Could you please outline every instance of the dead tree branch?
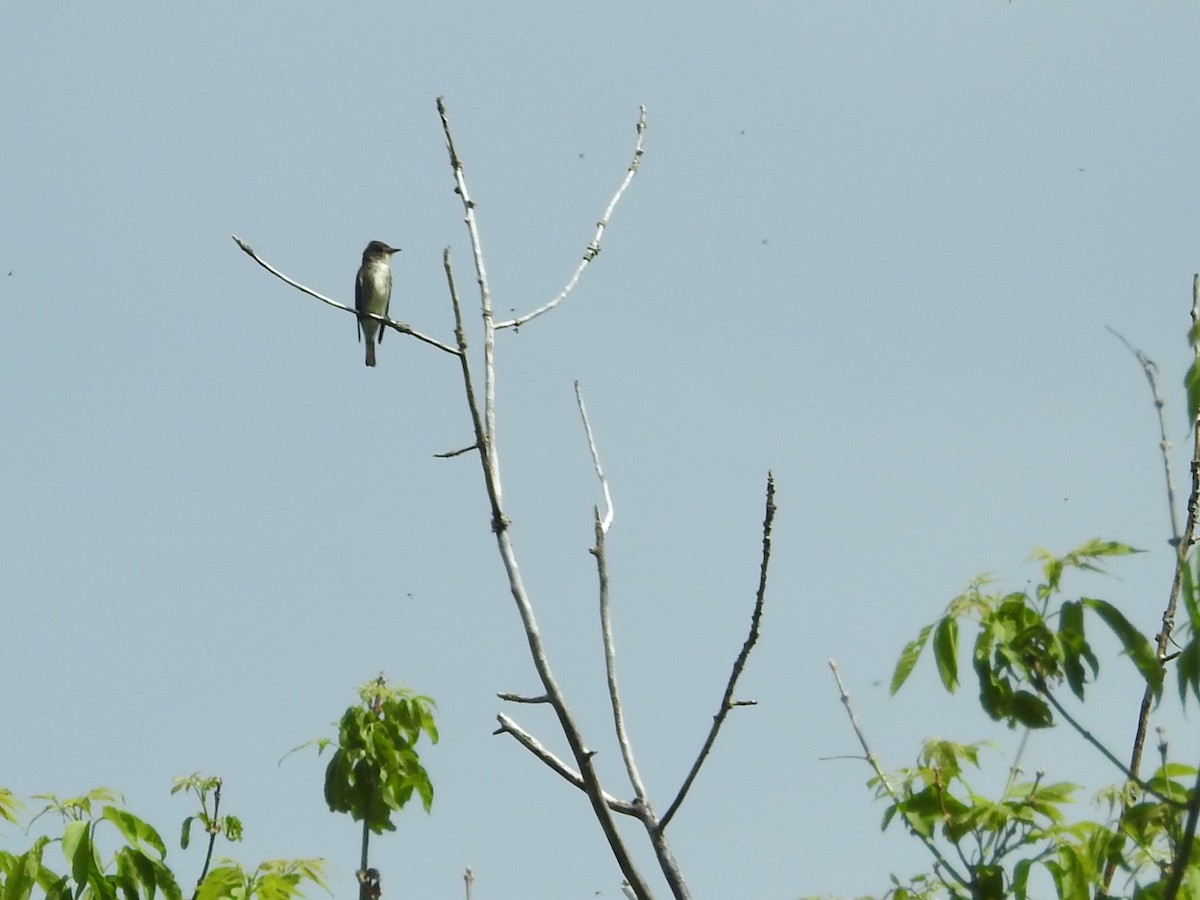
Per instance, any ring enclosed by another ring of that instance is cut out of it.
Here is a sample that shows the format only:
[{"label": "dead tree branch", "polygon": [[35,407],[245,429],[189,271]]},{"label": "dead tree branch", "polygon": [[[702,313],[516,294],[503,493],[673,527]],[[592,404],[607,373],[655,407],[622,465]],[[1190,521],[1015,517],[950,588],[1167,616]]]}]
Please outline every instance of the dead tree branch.
[{"label": "dead tree branch", "polygon": [[714,744],[717,736],[730,710],[737,706],[751,705],[751,701],[735,701],[733,697],[736,685],[748,660],[750,652],[757,641],[765,599],[771,548],[772,527],[776,510],[775,501],[775,485],[772,473],[768,473],[759,581],[748,635],[735,661],[718,710],[708,734],[688,774],[671,804],[662,818],[660,828],[665,829],[680,807]]},{"label": "dead tree branch", "polygon": [[[475,396],[460,307],[453,289],[452,296],[464,383],[484,480],[492,511],[493,529],[511,593],[523,626],[531,657],[549,703],[554,711],[576,764],[581,783],[607,841],[623,874],[641,900],[652,900],[652,893],[633,860],[619,832],[593,763],[593,753],[588,748],[550,665],[531,600],[522,578],[503,505],[496,437],[495,380],[495,332],[490,289],[485,268],[474,202],[470,199],[461,158],[455,146],[444,101],[439,97],[437,104],[457,193],[463,205],[464,221],[468,231],[480,296],[483,330],[484,393],[482,411]],[[448,250],[444,257],[448,281],[453,282]],[[680,900],[690,896],[685,889],[675,895]]]},{"label": "dead tree branch", "polygon": [[560,293],[538,309],[517,318],[501,322],[496,325],[496,329],[516,328],[545,313],[557,306],[568,296],[575,287],[587,265],[600,253],[602,237],[617,204],[637,173],[644,150],[643,142],[646,123],[646,109],[641,105],[639,119],[636,126],[637,138],[633,158],[620,185],[597,224],[595,235],[587,247],[577,268]]},{"label": "dead tree branch", "polygon": [[456,356],[459,351],[435,339],[416,331],[405,323],[393,320],[384,316],[366,312],[360,313],[353,308],[340,303],[313,290],[284,274],[257,254],[250,245],[234,234],[232,238],[238,246],[258,264],[272,274],[291,286],[334,308],[353,314],[361,318],[371,318],[401,333],[407,334],[431,346]]}]

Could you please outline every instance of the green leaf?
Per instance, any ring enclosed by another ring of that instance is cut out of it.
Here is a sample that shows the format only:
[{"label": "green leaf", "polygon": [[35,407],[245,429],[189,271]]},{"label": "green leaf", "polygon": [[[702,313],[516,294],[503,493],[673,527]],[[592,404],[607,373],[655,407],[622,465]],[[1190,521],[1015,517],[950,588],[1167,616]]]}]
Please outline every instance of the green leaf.
[{"label": "green leaf", "polygon": [[1077,636],[1082,638],[1084,634],[1084,620],[1082,606],[1078,601],[1065,601],[1060,608],[1060,617],[1059,634]]},{"label": "green leaf", "polygon": [[[1070,689],[1081,701],[1084,697],[1084,691],[1087,677],[1081,660],[1086,659],[1092,664],[1095,660],[1084,636],[1084,622],[1082,605],[1077,601],[1066,601],[1061,606],[1058,636],[1062,654],[1062,668]],[[1093,676],[1097,669],[1093,665]]]},{"label": "green leaf", "polygon": [[1176,659],[1177,677],[1181,702],[1186,702],[1189,687],[1197,700],[1200,700],[1200,637],[1195,633]]},{"label": "green leaf", "polygon": [[1013,880],[1012,889],[1014,900],[1027,900],[1028,896],[1028,881],[1032,864],[1032,860],[1024,859],[1016,864],[1013,871]]},{"label": "green leaf", "polygon": [[222,818],[221,823],[222,831],[230,842],[240,842],[243,837],[243,826],[241,820],[235,816],[230,815]]},{"label": "green leaf", "polygon": [[91,822],[80,820],[67,822],[62,839],[62,849],[71,871],[71,876],[76,885],[80,889],[87,885],[95,867],[93,851],[90,836]]},{"label": "green leaf", "polygon": [[182,900],[182,892],[172,871],[160,860],[139,854],[140,861],[144,861],[149,870],[153,872],[154,878],[154,883],[163,894],[166,900]]},{"label": "green leaf", "polygon": [[957,619],[947,615],[938,623],[934,636],[934,653],[939,675],[944,686],[949,693],[954,693],[958,686],[958,632]]},{"label": "green leaf", "polygon": [[123,858],[127,858],[131,868],[136,875],[137,879],[146,889],[146,900],[153,900],[158,884],[157,872],[154,865],[154,861],[143,853],[125,847],[127,853],[122,854]]},{"label": "green leaf", "polygon": [[107,805],[102,812],[103,818],[114,824],[129,843],[139,847],[144,844],[151,846],[158,854],[160,858],[164,858],[166,854],[165,845],[156,830],[146,822],[129,812]]},{"label": "green leaf", "polygon": [[240,866],[231,865],[212,868],[196,890],[196,900],[229,900],[233,898],[240,900],[247,900],[246,894],[247,878]]},{"label": "green leaf", "polygon": [[426,698],[418,698],[422,701],[420,704],[420,714],[419,727],[427,736],[432,743],[436,744],[439,740],[439,734],[430,708],[433,704],[433,701]]},{"label": "green leaf", "polygon": [[1011,702],[1011,716],[1018,723],[1030,728],[1043,728],[1053,726],[1053,717],[1049,706],[1039,697],[1027,691],[1019,690],[1012,695]]},{"label": "green leaf", "polygon": [[890,805],[885,811],[881,821],[881,832],[886,830],[897,812],[898,807],[895,805]]},{"label": "green leaf", "polygon": [[1005,900],[1006,896],[1003,870],[1000,866],[992,865],[979,866],[976,872],[973,896],[979,900]]},{"label": "green leaf", "polygon": [[1200,632],[1200,603],[1197,598],[1196,579],[1192,563],[1187,563],[1182,568],[1181,596],[1188,615],[1188,620],[1193,632]]},{"label": "green leaf", "polygon": [[[1093,538],[1076,548],[1070,555],[1073,560],[1078,557],[1085,558],[1096,558],[1110,556],[1128,555],[1145,552],[1131,546],[1120,542],[1104,540]],[[1075,560],[1074,564],[1082,568],[1088,568]]]},{"label": "green leaf", "polygon": [[923,650],[933,626],[928,625],[922,628],[916,639],[908,643],[903,650],[897,663],[890,686],[890,695],[895,695],[910,675]]},{"label": "green leaf", "polygon": [[1115,634],[1136,667],[1151,688],[1157,702],[1161,696],[1163,680],[1163,672],[1154,648],[1146,637],[1131,624],[1118,609],[1106,601],[1089,598],[1082,598],[1081,602],[1097,613]]},{"label": "green leaf", "polygon": [[23,806],[13,793],[6,788],[0,787],[0,818],[5,820],[12,824],[17,824],[18,820],[17,813]]},{"label": "green leaf", "polygon": [[1185,384],[1188,404],[1189,428],[1195,420],[1197,413],[1200,408],[1200,357],[1197,357],[1189,368],[1185,376]]},{"label": "green leaf", "polygon": [[190,842],[190,828],[195,816],[188,816],[183,821],[180,842],[181,849],[187,850]]},{"label": "green leaf", "polygon": [[3,900],[29,900],[36,881],[36,877],[41,865],[41,853],[45,843],[45,838],[35,841],[34,846],[24,854],[16,859],[16,864],[10,872],[3,886]]},{"label": "green leaf", "polygon": [[426,813],[430,812],[434,795],[433,785],[422,769],[421,776],[415,779],[415,785]]}]

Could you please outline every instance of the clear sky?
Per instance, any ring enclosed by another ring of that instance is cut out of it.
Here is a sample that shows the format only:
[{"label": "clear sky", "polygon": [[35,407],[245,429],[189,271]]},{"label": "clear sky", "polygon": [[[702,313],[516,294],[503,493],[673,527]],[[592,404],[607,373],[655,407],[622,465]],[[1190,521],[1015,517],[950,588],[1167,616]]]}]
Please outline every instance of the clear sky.
[{"label": "clear sky", "polygon": [[[583,283],[564,307],[500,341],[499,430],[512,532],[555,665],[614,793],[628,797],[607,723],[590,544],[596,489],[571,390],[580,379],[617,504],[609,551],[620,665],[633,739],[655,802],[665,807],[699,746],[746,626],[755,587],[766,470],[777,474],[779,515],[765,625],[739,694],[760,704],[734,714],[670,836],[698,899],[873,893],[930,862],[898,828],[881,835],[863,761],[823,758],[857,752],[825,663],[835,657],[886,767],[911,764],[925,734],[1002,742],[990,759],[1002,773],[1013,740],[975,710],[970,688],[947,700],[926,665],[894,700],[885,688],[900,647],[979,571],[997,571],[1024,585],[1033,546],[1063,551],[1097,535],[1150,550],[1075,588],[1113,600],[1152,635],[1172,573],[1154,418],[1141,371],[1104,326],[1116,328],[1160,363],[1174,440],[1186,438],[1182,391],[1192,274],[1199,269],[1200,9],[1193,4],[1018,3],[203,3],[7,3],[0,7],[0,304],[0,656],[5,683],[0,782],[22,795],[111,786],[170,837],[191,807],[168,793],[171,777],[199,770],[226,778],[225,804],[247,824],[239,858],[325,856],[345,897],[357,862],[358,828],[323,807],[322,760],[284,752],[326,734],[361,682],[383,673],[437,699],[443,742],[425,754],[438,793],[432,815],[410,810],[374,857],[393,896],[461,897],[463,868],[473,866],[479,899],[619,897],[620,878],[582,797],[492,728],[503,710],[557,750],[563,746],[546,709],[504,707],[495,692],[537,690],[493,543],[477,463],[432,457],[470,442],[454,361],[392,332],[366,370],[351,318],[299,294],[256,267],[229,239],[236,233],[299,281],[346,301],[367,240],[399,244],[392,314],[448,341],[453,331],[439,254],[453,247],[460,285],[470,286],[469,255],[434,105],[445,96],[476,202],[498,310],[529,310],[562,288],[630,158],[639,103],[648,107],[645,161]],[[1140,687],[1116,658],[1088,724],[1124,756]],[[1024,762],[1055,780],[1117,780],[1069,735],[1037,735]],[[199,852],[168,857],[185,879],[199,871]]]}]

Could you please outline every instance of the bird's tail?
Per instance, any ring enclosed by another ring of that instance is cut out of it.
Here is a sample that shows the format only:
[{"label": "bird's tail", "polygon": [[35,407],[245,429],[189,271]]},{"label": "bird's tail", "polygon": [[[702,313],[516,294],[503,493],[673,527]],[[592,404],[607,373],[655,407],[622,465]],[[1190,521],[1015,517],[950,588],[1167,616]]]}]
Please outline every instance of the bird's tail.
[{"label": "bird's tail", "polygon": [[376,343],[372,336],[365,341],[365,365],[369,367],[376,367]]}]

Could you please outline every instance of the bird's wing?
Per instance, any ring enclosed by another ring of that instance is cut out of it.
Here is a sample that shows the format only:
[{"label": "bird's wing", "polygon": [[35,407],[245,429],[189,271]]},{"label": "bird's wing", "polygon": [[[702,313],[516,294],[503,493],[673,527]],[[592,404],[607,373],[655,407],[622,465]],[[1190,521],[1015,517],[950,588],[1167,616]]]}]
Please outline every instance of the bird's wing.
[{"label": "bird's wing", "polygon": [[[387,300],[384,306],[382,314],[385,318],[390,318],[389,312],[392,287],[392,276],[389,268],[385,273],[386,289],[386,294]],[[384,333],[387,329],[381,325],[378,330],[377,343],[381,343]]]},{"label": "bird's wing", "polygon": [[[360,312],[363,311],[365,304],[363,278],[363,274],[360,270],[356,278],[355,287],[355,309]],[[360,343],[363,337],[362,320],[356,317],[356,321],[358,337]]]}]

